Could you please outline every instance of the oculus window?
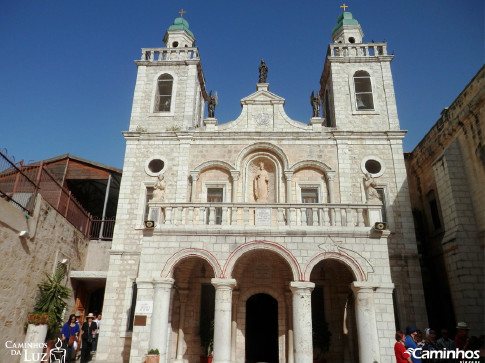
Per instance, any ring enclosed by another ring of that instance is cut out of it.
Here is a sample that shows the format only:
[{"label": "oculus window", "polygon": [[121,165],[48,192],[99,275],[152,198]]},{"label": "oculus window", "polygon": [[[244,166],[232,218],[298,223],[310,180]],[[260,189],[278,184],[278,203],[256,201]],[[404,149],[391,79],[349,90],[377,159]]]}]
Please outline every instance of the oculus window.
[{"label": "oculus window", "polygon": [[357,71],[354,75],[354,85],[356,102],[357,110],[374,110],[374,106],[373,99],[371,79],[369,74],[365,71]]},{"label": "oculus window", "polygon": [[158,79],[157,86],[157,90],[155,111],[162,112],[169,112],[171,109],[171,105],[173,82],[173,77],[168,74],[162,74]]}]

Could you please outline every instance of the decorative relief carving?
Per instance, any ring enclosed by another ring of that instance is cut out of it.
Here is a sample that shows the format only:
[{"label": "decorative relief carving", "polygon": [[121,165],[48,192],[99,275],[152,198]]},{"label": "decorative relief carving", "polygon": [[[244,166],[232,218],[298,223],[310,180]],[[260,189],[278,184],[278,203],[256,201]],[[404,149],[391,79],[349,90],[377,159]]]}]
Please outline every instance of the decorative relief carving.
[{"label": "decorative relief carving", "polygon": [[269,114],[267,113],[260,113],[254,116],[254,121],[257,127],[265,127],[270,126],[270,121],[271,119]]}]

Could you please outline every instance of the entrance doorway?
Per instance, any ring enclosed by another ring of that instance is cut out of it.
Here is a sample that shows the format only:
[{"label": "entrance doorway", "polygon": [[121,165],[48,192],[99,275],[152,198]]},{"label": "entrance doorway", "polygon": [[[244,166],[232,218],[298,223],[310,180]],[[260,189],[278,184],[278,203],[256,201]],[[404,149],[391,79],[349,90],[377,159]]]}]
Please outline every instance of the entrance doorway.
[{"label": "entrance doorway", "polygon": [[246,303],[246,334],[245,338],[246,344],[246,363],[258,363],[256,362],[278,363],[278,303],[274,298],[267,294],[256,294],[249,298]]}]

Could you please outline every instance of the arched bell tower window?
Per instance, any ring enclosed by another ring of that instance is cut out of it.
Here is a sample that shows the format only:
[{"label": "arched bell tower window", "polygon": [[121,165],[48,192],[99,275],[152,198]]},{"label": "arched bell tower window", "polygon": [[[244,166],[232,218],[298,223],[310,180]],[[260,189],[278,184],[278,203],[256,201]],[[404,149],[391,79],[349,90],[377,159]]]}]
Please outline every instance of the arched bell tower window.
[{"label": "arched bell tower window", "polygon": [[164,112],[169,112],[171,109],[172,92],[173,84],[173,77],[168,74],[163,74],[158,78],[157,87],[156,102],[155,111]]},{"label": "arched bell tower window", "polygon": [[357,110],[373,110],[374,108],[372,89],[371,79],[369,74],[365,71],[357,71],[354,75],[354,84],[356,104]]}]

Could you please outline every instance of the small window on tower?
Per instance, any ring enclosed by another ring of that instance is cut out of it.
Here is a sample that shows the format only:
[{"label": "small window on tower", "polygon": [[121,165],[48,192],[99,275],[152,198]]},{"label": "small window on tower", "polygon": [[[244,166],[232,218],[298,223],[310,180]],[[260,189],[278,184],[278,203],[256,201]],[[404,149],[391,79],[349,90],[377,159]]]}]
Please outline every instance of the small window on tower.
[{"label": "small window on tower", "polygon": [[173,83],[173,77],[168,74],[164,74],[159,77],[158,82],[157,88],[156,111],[165,112],[169,112],[171,108],[172,91]]},{"label": "small window on tower", "polygon": [[354,82],[355,94],[357,110],[373,110],[374,108],[372,89],[371,81],[369,73],[362,71],[357,71],[354,75]]}]

